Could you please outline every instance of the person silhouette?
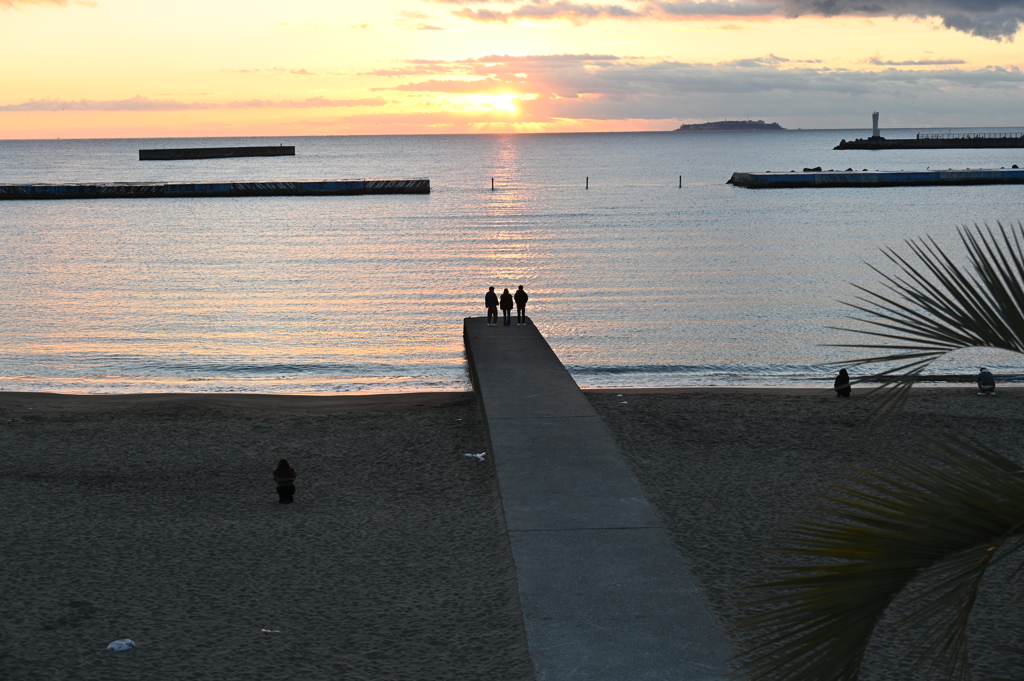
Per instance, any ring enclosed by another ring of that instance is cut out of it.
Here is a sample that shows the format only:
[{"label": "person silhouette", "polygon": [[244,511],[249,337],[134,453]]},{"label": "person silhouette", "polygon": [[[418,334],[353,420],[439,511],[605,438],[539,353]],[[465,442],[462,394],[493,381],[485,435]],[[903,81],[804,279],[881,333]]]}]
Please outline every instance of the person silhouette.
[{"label": "person silhouette", "polygon": [[498,314],[497,310],[499,302],[493,286],[491,286],[485,296],[485,305],[487,309],[487,320],[488,326],[496,326]]},{"label": "person silhouette", "polygon": [[526,324],[526,305],[529,298],[522,285],[520,285],[514,295],[514,300],[517,312],[517,325],[521,325]]},{"label": "person silhouette", "polygon": [[277,488],[277,492],[279,496],[279,503],[284,504],[288,504],[293,503],[293,496],[295,492],[295,487],[294,483],[297,476],[297,473],[287,459],[281,459],[274,470],[273,475]]},{"label": "person silhouette", "polygon": [[850,383],[850,378],[846,369],[844,368],[839,371],[834,383],[834,388],[838,397],[850,397],[852,389]]},{"label": "person silhouette", "polygon": [[995,379],[992,373],[986,368],[981,368],[977,379],[977,383],[979,391],[978,395],[995,395]]},{"label": "person silhouette", "polygon": [[513,297],[507,288],[505,288],[503,293],[500,297],[500,307],[503,313],[504,326],[511,326],[511,319],[510,315],[513,307]]}]

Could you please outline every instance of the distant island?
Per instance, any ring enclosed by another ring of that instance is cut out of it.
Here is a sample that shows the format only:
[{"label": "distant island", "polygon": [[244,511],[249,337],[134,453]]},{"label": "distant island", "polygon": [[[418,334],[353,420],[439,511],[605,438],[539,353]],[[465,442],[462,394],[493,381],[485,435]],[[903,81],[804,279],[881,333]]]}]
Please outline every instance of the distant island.
[{"label": "distant island", "polygon": [[686,132],[693,131],[777,131],[785,129],[776,122],[766,124],[763,120],[752,121],[754,120],[738,121],[723,120],[723,121],[681,125],[676,131],[682,131]]}]

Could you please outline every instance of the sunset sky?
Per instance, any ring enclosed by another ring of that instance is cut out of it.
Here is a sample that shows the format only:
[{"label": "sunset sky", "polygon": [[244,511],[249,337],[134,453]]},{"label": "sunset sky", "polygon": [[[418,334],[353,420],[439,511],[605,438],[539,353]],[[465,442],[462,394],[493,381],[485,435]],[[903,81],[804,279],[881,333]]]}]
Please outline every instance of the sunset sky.
[{"label": "sunset sky", "polygon": [[1024,126],[1024,51],[1013,39],[1024,22],[1024,0],[606,0],[368,0],[177,0],[0,0],[0,138],[204,136],[667,130],[684,123],[731,118],[775,120],[787,128],[869,128],[871,111],[882,111],[882,126]]}]

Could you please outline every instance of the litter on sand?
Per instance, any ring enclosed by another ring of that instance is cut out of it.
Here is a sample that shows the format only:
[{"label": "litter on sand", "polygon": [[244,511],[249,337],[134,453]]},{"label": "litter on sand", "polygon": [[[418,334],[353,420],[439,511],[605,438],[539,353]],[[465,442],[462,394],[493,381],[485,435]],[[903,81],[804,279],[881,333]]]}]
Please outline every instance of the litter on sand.
[{"label": "litter on sand", "polygon": [[463,456],[475,458],[480,461],[484,461],[485,455],[486,457],[486,452],[482,452],[477,454],[471,453],[467,453]]},{"label": "litter on sand", "polygon": [[121,639],[111,642],[107,647],[107,649],[119,652],[135,649],[135,643],[130,639]]},{"label": "litter on sand", "polygon": [[281,633],[281,631],[279,630],[273,630],[265,628],[261,628],[261,632],[266,633]]}]

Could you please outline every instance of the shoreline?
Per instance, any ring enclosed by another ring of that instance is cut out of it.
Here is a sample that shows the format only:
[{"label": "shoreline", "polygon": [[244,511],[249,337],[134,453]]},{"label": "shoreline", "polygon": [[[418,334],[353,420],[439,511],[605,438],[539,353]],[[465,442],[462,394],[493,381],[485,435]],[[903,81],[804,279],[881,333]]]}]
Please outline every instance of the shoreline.
[{"label": "shoreline", "polygon": [[[296,410],[313,413],[335,413],[387,411],[409,407],[441,406],[456,403],[474,395],[474,391],[412,391],[329,393],[321,394],[194,392],[117,393],[70,393],[39,391],[0,391],[0,409],[28,408],[80,412],[129,406],[155,406],[172,403],[259,410]],[[662,387],[582,388],[585,395],[683,395],[697,393],[751,395],[813,395],[834,396],[832,386],[679,386]],[[913,390],[976,392],[972,384],[917,384]],[[998,386],[997,392],[1016,392],[1024,390],[1024,384]],[[854,397],[865,394],[874,388],[854,388]]]}]

